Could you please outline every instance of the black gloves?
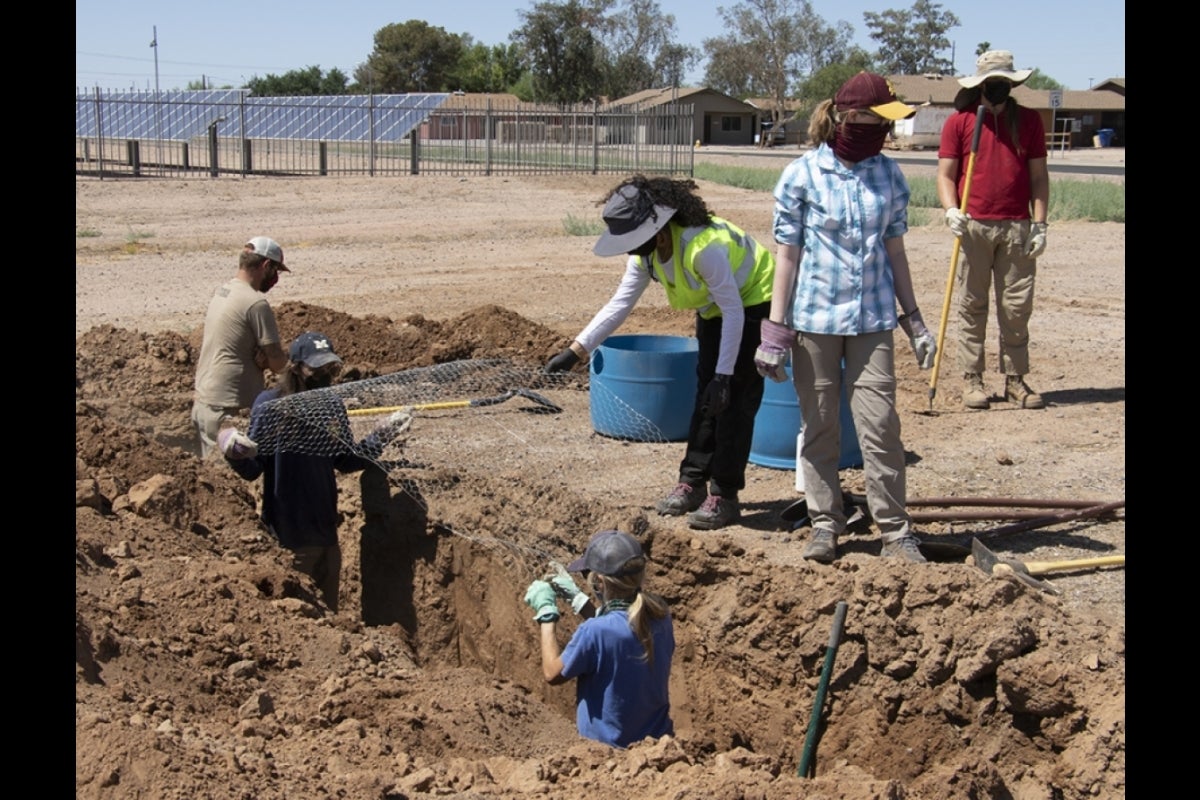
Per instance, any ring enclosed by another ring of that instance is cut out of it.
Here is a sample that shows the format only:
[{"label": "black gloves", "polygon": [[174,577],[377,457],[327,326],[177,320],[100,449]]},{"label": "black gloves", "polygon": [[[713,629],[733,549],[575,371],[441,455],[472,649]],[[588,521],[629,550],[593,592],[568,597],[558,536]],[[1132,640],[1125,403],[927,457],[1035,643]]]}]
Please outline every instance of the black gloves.
[{"label": "black gloves", "polygon": [[576,354],[572,348],[568,347],[551,359],[546,365],[545,370],[552,373],[569,371],[580,361],[580,357]]},{"label": "black gloves", "polygon": [[708,417],[716,417],[728,409],[731,401],[731,375],[716,374],[704,390],[701,403],[701,412]]}]

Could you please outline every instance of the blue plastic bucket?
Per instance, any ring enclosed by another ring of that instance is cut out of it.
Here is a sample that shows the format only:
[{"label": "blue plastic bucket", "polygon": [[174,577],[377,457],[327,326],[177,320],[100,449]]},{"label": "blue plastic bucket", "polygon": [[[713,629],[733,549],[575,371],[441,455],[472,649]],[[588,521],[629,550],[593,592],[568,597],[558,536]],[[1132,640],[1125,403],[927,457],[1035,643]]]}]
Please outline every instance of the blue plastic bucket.
[{"label": "blue plastic bucket", "polygon": [[[790,365],[787,370],[789,380],[781,383],[766,379],[763,400],[756,418],[749,461],[760,466],[779,469],[794,470],[796,466],[798,439],[802,418],[792,379],[792,373]],[[863,466],[863,460],[848,399],[848,393],[843,390],[840,400],[840,424],[841,440],[839,469]]]},{"label": "blue plastic bucket", "polygon": [[692,337],[657,335],[621,335],[609,337],[592,355],[590,362],[590,415],[594,430],[603,435],[636,441],[686,441],[695,399],[699,341]]}]

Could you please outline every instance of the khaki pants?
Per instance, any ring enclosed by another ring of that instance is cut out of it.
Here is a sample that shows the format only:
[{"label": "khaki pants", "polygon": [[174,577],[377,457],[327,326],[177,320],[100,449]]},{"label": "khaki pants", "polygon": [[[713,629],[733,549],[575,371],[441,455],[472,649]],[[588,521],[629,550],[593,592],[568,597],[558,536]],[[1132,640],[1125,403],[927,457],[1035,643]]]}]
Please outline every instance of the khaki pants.
[{"label": "khaki pants", "polygon": [[194,402],[192,409],[191,418],[197,430],[200,447],[200,454],[202,458],[206,458],[212,453],[217,451],[217,437],[223,419],[228,416],[236,416],[238,408],[227,408]]},{"label": "khaki pants", "polygon": [[1023,252],[1024,243],[1029,236],[1029,220],[971,221],[961,243],[961,257],[957,277],[959,292],[958,314],[960,326],[958,359],[964,373],[982,373],[986,370],[985,338],[990,303],[989,288],[994,290],[999,338],[999,371],[1010,375],[1026,375],[1030,368],[1028,350],[1029,337],[1028,326],[1032,312],[1037,260],[1026,257]]},{"label": "khaki pants", "polygon": [[[896,387],[892,331],[854,336],[839,336],[802,333],[792,351],[793,379],[798,398],[804,430],[798,467],[802,470],[808,512],[814,528],[824,528],[839,536],[847,525],[837,467],[841,456],[840,395],[846,390],[863,458],[868,508],[885,542],[910,534],[911,520],[906,510],[906,472],[899,417],[896,410]],[[846,386],[842,387],[843,361]]]}]

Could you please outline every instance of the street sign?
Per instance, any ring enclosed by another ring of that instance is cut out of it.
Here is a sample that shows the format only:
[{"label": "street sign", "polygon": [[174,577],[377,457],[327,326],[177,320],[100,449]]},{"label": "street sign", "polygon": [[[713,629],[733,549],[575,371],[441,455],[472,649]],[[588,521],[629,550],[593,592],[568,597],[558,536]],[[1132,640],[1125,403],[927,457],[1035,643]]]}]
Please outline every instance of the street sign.
[{"label": "street sign", "polygon": [[1049,90],[1049,104],[1051,108],[1056,110],[1062,108],[1063,102],[1063,92],[1060,90]]}]

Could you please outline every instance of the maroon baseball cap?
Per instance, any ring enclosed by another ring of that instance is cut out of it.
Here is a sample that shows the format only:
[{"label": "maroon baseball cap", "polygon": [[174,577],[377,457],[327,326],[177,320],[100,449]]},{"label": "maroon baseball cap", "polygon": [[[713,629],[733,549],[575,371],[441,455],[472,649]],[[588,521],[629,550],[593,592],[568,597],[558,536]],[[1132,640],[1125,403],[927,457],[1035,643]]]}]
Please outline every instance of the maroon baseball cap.
[{"label": "maroon baseball cap", "polygon": [[836,109],[840,112],[867,109],[886,119],[894,121],[907,118],[916,112],[916,108],[903,103],[897,99],[894,88],[887,79],[877,74],[861,71],[843,84],[834,98]]}]

